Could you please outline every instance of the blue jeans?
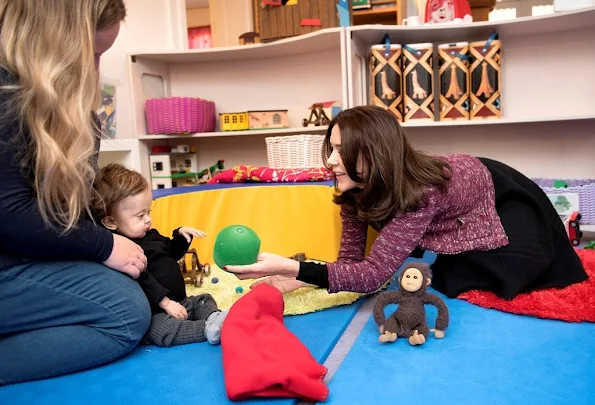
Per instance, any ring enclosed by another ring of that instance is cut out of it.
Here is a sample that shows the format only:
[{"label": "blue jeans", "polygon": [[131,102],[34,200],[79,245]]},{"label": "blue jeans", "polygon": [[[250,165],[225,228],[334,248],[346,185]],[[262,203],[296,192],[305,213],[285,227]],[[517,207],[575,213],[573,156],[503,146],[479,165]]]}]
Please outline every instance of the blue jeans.
[{"label": "blue jeans", "polygon": [[47,378],[95,367],[122,357],[136,347],[150,325],[151,314],[148,302],[137,282],[128,276],[97,263],[89,262],[31,262],[0,270],[0,385]]}]

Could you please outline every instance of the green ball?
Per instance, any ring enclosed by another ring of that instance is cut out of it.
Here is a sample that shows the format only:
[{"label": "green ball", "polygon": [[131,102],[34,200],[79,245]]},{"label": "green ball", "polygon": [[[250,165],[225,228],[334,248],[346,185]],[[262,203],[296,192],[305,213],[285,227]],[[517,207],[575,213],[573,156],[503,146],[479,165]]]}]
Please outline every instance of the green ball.
[{"label": "green ball", "polygon": [[226,266],[231,265],[246,265],[255,263],[259,254],[261,241],[257,234],[251,228],[241,225],[231,225],[221,230],[218,234],[214,245],[213,258],[218,267],[222,269]]}]

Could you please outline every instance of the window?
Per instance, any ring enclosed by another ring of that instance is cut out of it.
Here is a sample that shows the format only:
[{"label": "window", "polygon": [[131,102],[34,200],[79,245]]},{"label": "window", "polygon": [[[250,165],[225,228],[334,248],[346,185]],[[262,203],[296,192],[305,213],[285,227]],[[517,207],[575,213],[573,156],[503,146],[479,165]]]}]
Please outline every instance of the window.
[{"label": "window", "polygon": [[281,124],[281,119],[280,114],[276,113],[273,116],[273,123],[274,125],[278,125]]},{"label": "window", "polygon": [[229,117],[230,116],[226,115],[224,117],[224,122],[225,124],[229,124],[230,120],[229,121]]},{"label": "window", "polygon": [[232,117],[232,124],[236,124],[237,122],[237,117],[238,116],[234,115]]}]

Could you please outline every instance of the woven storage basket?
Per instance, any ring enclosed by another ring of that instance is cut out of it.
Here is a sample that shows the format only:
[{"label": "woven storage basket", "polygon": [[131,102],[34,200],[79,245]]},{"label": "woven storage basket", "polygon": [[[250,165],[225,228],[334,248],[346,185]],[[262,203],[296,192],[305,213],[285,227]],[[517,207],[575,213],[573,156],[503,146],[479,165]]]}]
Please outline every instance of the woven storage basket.
[{"label": "woven storage basket", "polygon": [[315,135],[303,134],[299,135],[272,137],[265,138],[267,148],[268,164],[270,168],[279,169],[286,169],[319,168],[324,167],[322,159],[322,147],[325,135]]},{"label": "woven storage basket", "polygon": [[168,98],[147,99],[145,103],[145,111],[147,130],[147,134],[185,134],[215,131],[216,116],[215,109],[215,103],[211,101],[198,98],[186,97],[172,97]]},{"label": "woven storage basket", "polygon": [[[581,216],[581,223],[591,225],[595,225],[595,179],[563,179],[541,178],[533,178],[532,180],[537,184],[548,194],[578,193],[579,199],[579,208]],[[553,188],[555,180],[562,180],[568,184],[568,188]]]}]

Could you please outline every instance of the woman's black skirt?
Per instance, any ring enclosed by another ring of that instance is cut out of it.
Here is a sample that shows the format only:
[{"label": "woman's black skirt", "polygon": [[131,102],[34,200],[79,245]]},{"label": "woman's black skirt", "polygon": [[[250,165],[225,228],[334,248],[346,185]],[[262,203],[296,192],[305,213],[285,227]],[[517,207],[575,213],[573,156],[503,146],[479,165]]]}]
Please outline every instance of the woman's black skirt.
[{"label": "woman's black skirt", "polygon": [[578,256],[570,242],[561,219],[544,191],[534,182],[517,171],[502,163],[484,158],[479,158],[491,173],[495,188],[496,208],[509,240],[509,245],[490,251],[471,251],[454,255],[440,254],[432,266],[433,278],[432,284],[435,289],[450,297],[455,297],[464,292],[475,289],[492,291],[498,296],[505,299],[513,299],[517,294],[552,287],[563,287],[586,280],[588,277]]}]

